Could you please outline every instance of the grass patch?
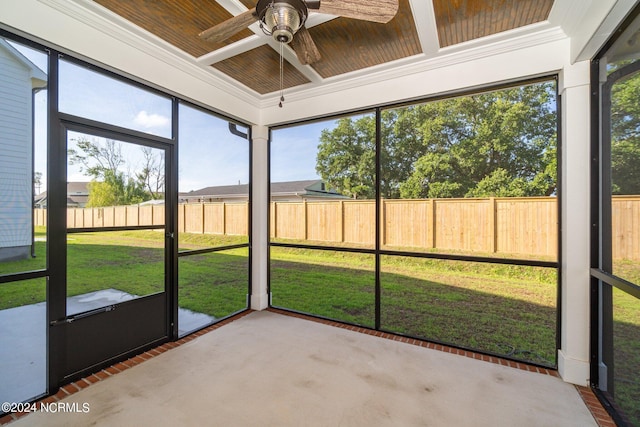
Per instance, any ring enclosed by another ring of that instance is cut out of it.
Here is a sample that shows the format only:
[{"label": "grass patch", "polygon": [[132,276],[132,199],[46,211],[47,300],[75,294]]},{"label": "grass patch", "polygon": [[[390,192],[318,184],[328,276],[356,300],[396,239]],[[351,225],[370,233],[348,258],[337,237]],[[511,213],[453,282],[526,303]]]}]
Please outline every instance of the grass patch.
[{"label": "grass patch", "polygon": [[447,275],[426,270],[412,277],[395,273],[384,272],[382,276],[382,326],[393,331],[465,347],[512,357],[549,366],[555,366],[555,339],[556,331],[555,284],[536,282],[474,273]]},{"label": "grass patch", "polygon": [[[556,269],[389,256],[382,256],[382,328],[389,330],[547,364],[555,364]],[[374,325],[374,255],[366,254],[272,247],[271,280],[274,305],[366,326]],[[112,287],[138,296],[160,291],[164,288],[163,233],[151,230],[70,234],[68,245],[68,295],[75,295]],[[201,255],[179,257],[179,302],[182,307],[219,318],[245,308],[248,278],[248,248]],[[616,296],[615,323],[617,373],[636,372],[639,365],[640,308],[638,300]],[[45,291],[42,279],[0,284],[0,310],[45,301]],[[36,258],[0,264],[0,275],[44,268],[46,249],[46,229],[37,228]],[[246,236],[226,236],[181,233],[179,237],[182,249],[197,249],[247,242]],[[632,262],[619,262],[615,267],[629,279],[640,283],[640,268]],[[621,401],[638,402],[638,392],[622,385],[616,394]],[[621,376],[621,385],[628,376]]]},{"label": "grass patch", "polygon": [[[110,288],[140,296],[164,291],[164,233],[152,230],[68,234],[67,250],[67,296],[73,296]],[[219,318],[245,308],[248,283],[247,252],[245,248],[211,254],[181,257],[179,263],[179,305],[190,310],[207,314]],[[0,309],[4,309],[42,302],[46,297],[46,291],[40,280],[5,283],[0,286]],[[0,275],[44,268],[45,256],[23,260],[0,263]],[[185,235],[184,239],[193,248],[217,246],[241,242],[241,236],[224,241],[220,236],[206,235],[204,240],[201,235]],[[36,241],[36,253],[45,253],[46,241]],[[36,236],[43,240],[46,236],[45,229],[36,230]]]},{"label": "grass patch", "polygon": [[[555,365],[556,308],[557,278],[556,269],[389,256],[383,256],[381,260],[381,325],[383,329],[512,357],[551,366]],[[374,256],[365,254],[272,247],[271,284],[274,305],[366,326],[374,326]]]},{"label": "grass patch", "polygon": [[180,306],[193,311],[210,315],[219,318],[243,309],[247,307],[248,277],[248,248],[242,248],[206,254],[188,256],[179,258],[179,284],[178,289]]},{"label": "grass patch", "polygon": [[178,240],[179,250],[190,250],[224,246],[239,244],[248,243],[248,236],[231,236],[227,235],[205,234],[183,233],[178,233]]},{"label": "grass patch", "polygon": [[326,262],[320,263],[318,258],[326,258],[326,253],[310,258],[310,262],[293,261],[300,256],[272,249],[272,255],[275,259],[271,262],[271,288],[274,305],[369,327],[374,327],[374,286],[375,274],[373,270],[373,256],[369,255],[354,257],[354,265],[363,262],[365,257],[368,258],[368,267],[349,268],[346,258],[338,255],[335,267]]},{"label": "grass patch", "polygon": [[624,410],[632,425],[640,425],[640,382],[638,378],[638,371],[640,367],[640,300],[620,290],[613,288],[613,312],[614,322],[613,326],[614,348],[614,395],[616,403]]}]

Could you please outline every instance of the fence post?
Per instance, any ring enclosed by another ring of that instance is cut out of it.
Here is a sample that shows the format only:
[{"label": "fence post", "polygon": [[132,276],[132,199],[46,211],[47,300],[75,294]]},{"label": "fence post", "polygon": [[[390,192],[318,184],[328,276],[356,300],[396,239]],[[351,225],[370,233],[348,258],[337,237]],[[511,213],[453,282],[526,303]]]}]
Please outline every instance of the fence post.
[{"label": "fence post", "polygon": [[205,204],[203,201],[201,204],[201,226],[202,234],[205,234]]},{"label": "fence post", "polygon": [[429,199],[429,202],[432,219],[431,223],[430,244],[431,248],[436,248],[436,200],[434,199]]},{"label": "fence post", "polygon": [[497,214],[496,210],[497,206],[495,197],[490,197],[489,200],[490,207],[489,220],[489,235],[490,239],[489,246],[489,252],[496,253],[497,249],[497,234],[496,236],[497,229],[496,224],[497,218]]},{"label": "fence post", "polygon": [[222,202],[222,235],[226,235],[227,233],[227,223],[226,225],[227,220],[226,207],[226,202]]},{"label": "fence post", "polygon": [[[185,208],[185,203],[183,203],[180,208],[180,209],[182,212],[182,232],[185,232],[187,229],[187,211]],[[178,226],[178,230],[180,228],[179,224]]]},{"label": "fence post", "polygon": [[307,200],[303,198],[303,220],[304,232],[303,236],[304,240],[308,240],[308,215],[307,208],[308,210],[307,204]]},{"label": "fence post", "polygon": [[380,229],[381,237],[381,243],[380,241],[381,246],[387,245],[386,244],[386,234],[387,227],[386,223],[385,206],[385,199],[381,197],[381,201],[380,208],[381,209],[380,216],[380,223],[381,231]]},{"label": "fence post", "polygon": [[340,199],[339,204],[339,242],[344,242],[344,201]]},{"label": "fence post", "polygon": [[273,201],[272,200],[271,204],[273,212],[272,211],[273,228],[273,232],[272,230],[274,240],[276,237],[277,239],[277,202]]}]

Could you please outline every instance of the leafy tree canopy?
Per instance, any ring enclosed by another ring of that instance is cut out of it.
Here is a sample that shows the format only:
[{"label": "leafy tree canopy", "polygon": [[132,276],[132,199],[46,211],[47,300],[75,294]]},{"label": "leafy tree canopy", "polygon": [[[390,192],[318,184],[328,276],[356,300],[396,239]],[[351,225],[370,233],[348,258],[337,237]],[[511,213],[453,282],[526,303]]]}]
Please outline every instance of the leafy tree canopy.
[{"label": "leafy tree canopy", "polygon": [[[548,82],[504,90],[382,111],[381,195],[386,198],[480,197],[510,195],[529,196],[554,194],[557,182],[555,84]],[[316,168],[321,177],[333,188],[351,197],[372,198],[375,194],[375,117],[365,116],[357,119],[341,118],[334,129],[324,130],[321,134]]]},{"label": "leafy tree canopy", "polygon": [[129,166],[122,152],[122,143],[112,140],[101,141],[85,138],[80,138],[75,141],[75,148],[67,150],[70,164],[79,166],[81,171],[93,179],[88,185],[89,193],[87,207],[98,207],[136,204],[153,199],[160,199],[164,197],[164,160],[159,156],[155,156],[151,148],[141,147],[141,157],[144,164],[138,171],[132,174],[126,174],[121,169]]},{"label": "leafy tree canopy", "polygon": [[89,195],[86,207],[118,206],[137,204],[151,199],[150,194],[144,190],[143,186],[130,177],[128,179],[122,172],[104,171],[104,180],[100,182],[93,179],[88,185]]},{"label": "leafy tree canopy", "polygon": [[627,78],[620,81],[612,87],[611,118],[611,157],[612,188],[613,194],[640,195],[640,74],[636,73]]}]

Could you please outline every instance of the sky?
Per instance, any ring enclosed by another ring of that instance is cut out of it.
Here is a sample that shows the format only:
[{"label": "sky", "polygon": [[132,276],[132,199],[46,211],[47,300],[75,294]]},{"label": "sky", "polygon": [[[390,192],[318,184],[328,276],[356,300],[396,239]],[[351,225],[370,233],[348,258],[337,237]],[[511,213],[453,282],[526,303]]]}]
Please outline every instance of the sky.
[{"label": "sky", "polygon": [[[131,86],[63,60],[60,64],[60,86],[59,109],[63,112],[164,137],[171,137],[171,99]],[[247,183],[249,179],[249,145],[247,141],[230,133],[227,121],[181,103],[179,111],[179,191],[188,191],[210,186]],[[46,190],[46,137],[47,91],[36,94],[34,105],[35,111],[35,171],[43,174],[41,191]],[[123,149],[129,163],[122,171],[135,170],[143,161],[141,148],[124,143]],[[13,44],[18,50],[42,70],[47,71],[47,56],[43,53],[18,44]],[[68,165],[68,181],[90,181],[91,177],[83,173],[77,165]],[[104,139],[90,135],[68,134],[68,148],[74,148],[77,138],[88,138],[99,143],[104,143]]]},{"label": "sky", "polygon": [[321,179],[316,171],[316,157],[321,131],[325,129],[332,129],[335,125],[332,120],[314,123],[273,130],[272,132],[270,169],[272,182]]},{"label": "sky", "polygon": [[[63,59],[60,63],[60,86],[59,109],[63,112],[151,134],[169,138],[172,134],[171,123],[172,103],[169,97],[151,92],[90,70]],[[179,169],[178,184],[180,192],[187,192],[211,186],[246,184],[249,180],[249,141],[232,134],[228,128],[228,122],[212,114],[180,103],[178,146]],[[316,169],[316,159],[321,130],[335,128],[336,120],[332,119],[272,130],[270,171],[272,182],[319,179]],[[35,96],[35,171],[43,173],[43,180],[46,181],[46,91],[42,91]],[[22,53],[43,70],[47,69],[47,55],[14,43]],[[133,171],[142,161],[142,151],[138,149],[127,149],[128,169]],[[68,181],[90,181],[91,177],[82,173],[77,165],[69,165]],[[47,188],[44,181],[42,191]]]},{"label": "sky", "polygon": [[[60,86],[59,109],[63,112],[163,137],[171,138],[171,99],[133,86],[77,65],[63,59],[60,63]],[[245,184],[249,182],[249,145],[247,141],[230,133],[227,121],[216,116],[185,104],[179,104],[179,192],[186,192],[210,186]],[[315,169],[317,149],[321,130],[335,127],[335,119],[274,130],[272,134],[271,151],[271,182],[320,179]],[[35,171],[43,174],[41,191],[46,190],[46,128],[47,92],[42,90],[35,98]],[[123,151],[126,155],[127,163],[121,170],[126,173],[134,171],[143,163],[142,152],[138,146],[123,143]],[[45,54],[14,43],[19,51],[45,72],[47,68],[47,58]],[[78,165],[68,164],[68,181],[90,181],[91,177],[82,172]],[[70,132],[68,136],[68,148],[74,148],[77,138],[88,138],[99,143],[104,143],[104,138]]]}]

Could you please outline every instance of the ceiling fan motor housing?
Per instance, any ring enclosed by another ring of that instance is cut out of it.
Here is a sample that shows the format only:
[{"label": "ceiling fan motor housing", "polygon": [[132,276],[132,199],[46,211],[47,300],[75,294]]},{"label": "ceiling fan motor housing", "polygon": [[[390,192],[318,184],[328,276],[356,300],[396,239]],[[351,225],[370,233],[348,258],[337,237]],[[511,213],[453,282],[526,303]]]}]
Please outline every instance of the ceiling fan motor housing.
[{"label": "ceiling fan motor housing", "polygon": [[268,34],[272,35],[275,40],[282,43],[288,43],[292,41],[294,35],[304,23],[308,14],[307,6],[303,0],[283,0],[279,1],[267,0],[260,0],[256,6],[256,11],[260,20],[262,29]]}]

